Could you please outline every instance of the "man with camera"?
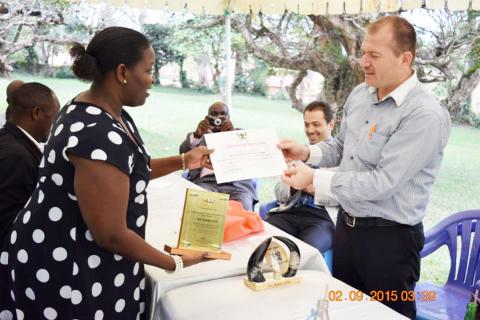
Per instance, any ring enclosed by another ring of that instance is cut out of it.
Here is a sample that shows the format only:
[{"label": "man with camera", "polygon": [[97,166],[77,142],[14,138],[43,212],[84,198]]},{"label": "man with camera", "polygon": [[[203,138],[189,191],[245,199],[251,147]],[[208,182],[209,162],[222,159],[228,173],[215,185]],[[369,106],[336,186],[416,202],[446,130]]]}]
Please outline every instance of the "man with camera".
[{"label": "man with camera", "polygon": [[[188,180],[210,191],[226,193],[230,195],[230,200],[235,200],[241,202],[245,210],[253,211],[253,206],[258,200],[256,190],[256,182],[252,179],[236,181],[227,183],[217,183],[215,176],[214,171],[205,167],[200,169],[190,170],[188,173]],[[231,131],[235,129],[230,119],[228,107],[222,102],[215,102],[209,107],[207,116],[199,122],[195,131],[188,133],[186,138],[181,145],[179,149],[180,153],[184,153],[199,145],[205,145],[204,134],[219,132]]]}]

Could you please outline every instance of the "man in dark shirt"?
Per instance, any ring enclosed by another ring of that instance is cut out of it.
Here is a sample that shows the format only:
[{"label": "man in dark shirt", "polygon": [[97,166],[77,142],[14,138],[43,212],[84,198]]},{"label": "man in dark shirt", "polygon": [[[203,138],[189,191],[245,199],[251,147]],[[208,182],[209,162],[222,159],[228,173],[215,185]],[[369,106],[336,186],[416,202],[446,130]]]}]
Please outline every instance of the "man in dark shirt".
[{"label": "man in dark shirt", "polygon": [[2,242],[17,214],[25,205],[38,181],[38,171],[43,147],[41,143],[46,142],[53,120],[59,109],[59,102],[53,91],[40,83],[25,83],[17,88],[13,93],[9,102],[9,111],[8,120],[5,125],[0,131],[0,242]]}]

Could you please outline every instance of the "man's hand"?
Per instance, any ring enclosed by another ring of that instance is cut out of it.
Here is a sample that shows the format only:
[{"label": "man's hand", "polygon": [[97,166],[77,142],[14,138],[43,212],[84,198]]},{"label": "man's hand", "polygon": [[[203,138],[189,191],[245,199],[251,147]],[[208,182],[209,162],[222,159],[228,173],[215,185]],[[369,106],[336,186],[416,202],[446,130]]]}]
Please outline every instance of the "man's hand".
[{"label": "man's hand", "polygon": [[310,184],[310,185],[306,187],[306,188],[301,191],[303,191],[313,196],[315,195],[315,187],[314,189],[313,184]]},{"label": "man's hand", "polygon": [[222,124],[220,128],[221,133],[222,132],[229,131],[233,131],[234,129],[233,123],[228,119],[225,119]]},{"label": "man's hand", "polygon": [[192,149],[184,155],[185,159],[185,164],[187,169],[195,169],[204,167],[206,162],[209,158],[209,155],[214,151],[213,149],[209,149],[205,146],[200,146]]},{"label": "man's hand", "polygon": [[290,165],[290,167],[284,171],[284,175],[280,178],[283,182],[298,190],[304,189],[313,183],[314,169],[313,169],[301,162],[295,162]]},{"label": "man's hand", "polygon": [[203,137],[204,134],[213,132],[212,131],[212,129],[208,121],[208,116],[201,121],[199,123],[197,127],[195,132],[193,133],[194,137],[198,139],[202,137]]},{"label": "man's hand", "polygon": [[308,159],[310,155],[310,150],[307,145],[302,145],[292,140],[286,139],[282,140],[281,140],[277,147],[282,150],[284,156],[287,163],[293,160],[299,160],[304,161],[308,160]]}]

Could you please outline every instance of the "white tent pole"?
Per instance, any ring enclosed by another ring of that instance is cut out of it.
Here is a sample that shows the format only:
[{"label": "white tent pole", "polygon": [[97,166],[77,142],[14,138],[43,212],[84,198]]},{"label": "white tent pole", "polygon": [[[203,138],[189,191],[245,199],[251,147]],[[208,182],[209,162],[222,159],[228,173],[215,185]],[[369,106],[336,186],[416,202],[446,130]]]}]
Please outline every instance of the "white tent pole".
[{"label": "white tent pole", "polygon": [[233,81],[232,77],[234,76],[232,71],[231,54],[232,49],[231,46],[231,22],[230,11],[227,9],[225,12],[225,45],[226,65],[225,70],[226,68],[226,74],[224,102],[228,107],[231,115],[232,111],[232,85]]}]

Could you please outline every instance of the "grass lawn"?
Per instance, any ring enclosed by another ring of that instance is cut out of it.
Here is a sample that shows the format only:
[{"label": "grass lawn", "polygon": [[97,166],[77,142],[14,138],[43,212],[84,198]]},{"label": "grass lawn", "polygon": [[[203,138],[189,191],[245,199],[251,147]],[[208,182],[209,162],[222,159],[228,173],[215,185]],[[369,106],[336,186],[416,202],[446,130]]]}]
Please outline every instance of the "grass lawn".
[{"label": "grass lawn", "polygon": [[[453,126],[449,143],[446,149],[443,165],[437,178],[434,191],[424,221],[425,230],[429,230],[434,225],[452,213],[463,210],[476,208],[480,210],[480,160],[480,129],[460,126]],[[153,156],[176,155],[179,146],[188,132],[193,131],[198,123],[206,114],[208,106],[213,102],[220,99],[219,95],[203,94],[188,90],[157,87],[151,90],[151,95],[144,106],[135,108],[127,108],[141,130],[142,136]],[[285,137],[293,138],[299,141],[306,141],[303,131],[302,115],[292,108],[287,101],[275,101],[260,97],[241,95],[233,95],[232,121],[236,127],[251,128],[272,127],[276,129],[280,138]],[[450,265],[447,249],[443,248],[422,261],[422,272],[421,279],[442,283],[446,281]],[[13,75],[18,79],[41,82],[52,88],[57,94],[62,105],[86,88],[88,84],[76,80],[64,79],[49,79],[20,75]],[[273,188],[277,178],[260,179],[260,198],[262,202],[271,200],[274,196]],[[0,101],[5,101],[5,90],[8,80],[0,78]],[[0,104],[0,111],[6,108],[5,104]]]}]

